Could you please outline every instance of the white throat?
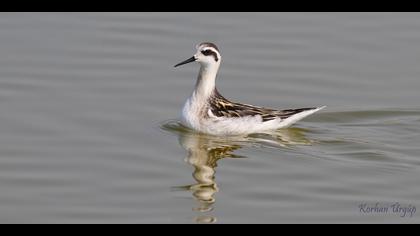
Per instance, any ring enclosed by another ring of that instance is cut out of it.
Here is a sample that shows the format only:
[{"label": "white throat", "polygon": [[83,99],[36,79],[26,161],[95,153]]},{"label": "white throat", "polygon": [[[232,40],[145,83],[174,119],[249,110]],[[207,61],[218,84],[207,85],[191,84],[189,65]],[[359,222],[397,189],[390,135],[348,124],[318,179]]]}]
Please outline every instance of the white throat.
[{"label": "white throat", "polygon": [[193,94],[193,96],[195,96],[198,98],[205,99],[209,97],[213,92],[215,88],[215,82],[219,67],[219,63],[215,64],[205,65],[201,65]]}]

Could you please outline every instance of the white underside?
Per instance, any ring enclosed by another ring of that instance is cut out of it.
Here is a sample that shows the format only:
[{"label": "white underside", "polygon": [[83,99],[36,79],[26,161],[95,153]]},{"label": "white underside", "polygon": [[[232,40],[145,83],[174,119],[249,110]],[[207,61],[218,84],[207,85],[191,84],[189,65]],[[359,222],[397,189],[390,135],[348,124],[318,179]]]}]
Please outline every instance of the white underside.
[{"label": "white underside", "polygon": [[201,103],[196,101],[192,102],[191,98],[185,103],[182,115],[182,120],[183,124],[192,129],[203,133],[215,135],[239,135],[255,133],[272,131],[277,129],[286,128],[300,120],[326,107],[325,106],[316,108],[316,109],[304,111],[296,114],[286,119],[282,119],[278,118],[273,120],[263,122],[261,116],[250,116],[238,118],[233,118],[217,117],[212,114],[210,110],[206,111],[210,118],[203,118],[201,109],[202,109]]}]

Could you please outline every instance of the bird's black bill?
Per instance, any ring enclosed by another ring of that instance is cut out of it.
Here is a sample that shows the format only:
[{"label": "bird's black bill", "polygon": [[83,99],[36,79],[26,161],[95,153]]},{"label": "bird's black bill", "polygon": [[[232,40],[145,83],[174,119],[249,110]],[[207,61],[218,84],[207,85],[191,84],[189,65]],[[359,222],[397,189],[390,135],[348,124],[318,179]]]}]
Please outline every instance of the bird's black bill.
[{"label": "bird's black bill", "polygon": [[182,65],[196,61],[195,57],[194,56],[186,60],[175,65],[174,67],[178,67],[178,66]]}]

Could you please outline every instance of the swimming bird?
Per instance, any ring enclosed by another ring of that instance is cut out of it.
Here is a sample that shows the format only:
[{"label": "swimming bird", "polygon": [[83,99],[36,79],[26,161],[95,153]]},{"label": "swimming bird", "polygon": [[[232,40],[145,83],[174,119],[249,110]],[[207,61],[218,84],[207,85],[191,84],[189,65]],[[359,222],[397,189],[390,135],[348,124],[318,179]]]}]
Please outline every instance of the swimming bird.
[{"label": "swimming bird", "polygon": [[196,46],[197,52],[190,58],[175,65],[176,67],[193,62],[198,62],[200,66],[198,77],[194,90],[191,95],[186,101],[182,110],[182,123],[186,126],[201,133],[224,136],[235,135],[244,135],[254,133],[258,133],[271,132],[275,130],[288,127],[300,120],[324,108],[326,106],[305,108],[280,110],[255,106],[231,101],[222,96],[217,89],[215,84],[217,75],[222,59],[219,49],[215,44],[208,42],[203,42]]}]

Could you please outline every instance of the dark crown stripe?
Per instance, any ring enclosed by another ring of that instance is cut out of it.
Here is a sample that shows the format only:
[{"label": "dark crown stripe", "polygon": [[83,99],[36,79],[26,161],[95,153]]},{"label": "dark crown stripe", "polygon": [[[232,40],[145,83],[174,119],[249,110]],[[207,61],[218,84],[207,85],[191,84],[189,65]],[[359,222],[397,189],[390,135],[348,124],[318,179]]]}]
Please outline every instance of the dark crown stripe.
[{"label": "dark crown stripe", "polygon": [[209,42],[204,42],[199,45],[202,46],[211,47],[215,49],[219,52],[219,51],[218,47],[214,44]]}]

